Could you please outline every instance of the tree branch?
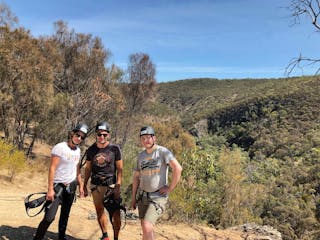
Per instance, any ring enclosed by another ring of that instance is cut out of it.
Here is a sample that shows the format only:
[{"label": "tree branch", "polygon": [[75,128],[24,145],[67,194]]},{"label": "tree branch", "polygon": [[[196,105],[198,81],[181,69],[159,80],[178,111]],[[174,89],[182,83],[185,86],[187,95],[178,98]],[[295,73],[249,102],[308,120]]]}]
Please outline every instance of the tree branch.
[{"label": "tree branch", "polygon": [[[293,21],[294,19],[294,24],[299,24],[300,22],[300,18],[306,15],[310,19],[313,26],[319,31],[320,29],[319,17],[320,13],[320,0],[292,0],[290,6],[288,7],[289,9],[292,13]],[[299,68],[303,71],[303,68],[307,66],[316,65],[320,63],[320,59],[316,59],[312,58],[304,57],[300,54],[298,58],[293,58],[290,62],[285,71],[286,75],[290,75],[295,69]],[[319,74],[320,70],[320,66],[319,66],[316,71],[315,75]]]}]

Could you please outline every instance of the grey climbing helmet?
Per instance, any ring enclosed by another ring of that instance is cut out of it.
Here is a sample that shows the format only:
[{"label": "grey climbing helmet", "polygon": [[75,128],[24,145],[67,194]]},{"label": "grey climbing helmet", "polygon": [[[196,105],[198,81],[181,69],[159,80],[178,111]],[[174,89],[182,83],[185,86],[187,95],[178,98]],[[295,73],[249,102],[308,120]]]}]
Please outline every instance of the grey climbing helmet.
[{"label": "grey climbing helmet", "polygon": [[141,128],[140,131],[140,136],[145,135],[150,135],[154,136],[155,134],[155,133],[154,129],[150,126],[145,126]]}]

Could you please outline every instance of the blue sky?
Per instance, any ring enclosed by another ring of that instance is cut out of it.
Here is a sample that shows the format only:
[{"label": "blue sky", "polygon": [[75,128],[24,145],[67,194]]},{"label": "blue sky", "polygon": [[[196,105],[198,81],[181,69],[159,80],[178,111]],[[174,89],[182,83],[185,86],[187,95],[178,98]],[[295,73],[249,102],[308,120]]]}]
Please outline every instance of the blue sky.
[{"label": "blue sky", "polygon": [[[148,54],[156,67],[156,78],[158,82],[173,81],[182,79],[204,77],[223,79],[262,78],[277,78],[286,77],[285,69],[291,60],[301,54],[307,57],[320,58],[319,36],[307,18],[303,19],[299,25],[292,25],[293,21],[287,8],[292,0],[121,0],[56,0],[52,1],[36,0],[23,1],[18,0],[3,1],[19,19],[19,24],[29,30],[34,36],[54,34],[53,23],[59,20],[63,20],[78,33],[88,33],[101,38],[105,47],[111,51],[112,56],[107,64],[113,63],[126,70],[129,54],[140,52]],[[294,72],[291,76],[309,75],[315,73],[315,69],[304,68]]]}]

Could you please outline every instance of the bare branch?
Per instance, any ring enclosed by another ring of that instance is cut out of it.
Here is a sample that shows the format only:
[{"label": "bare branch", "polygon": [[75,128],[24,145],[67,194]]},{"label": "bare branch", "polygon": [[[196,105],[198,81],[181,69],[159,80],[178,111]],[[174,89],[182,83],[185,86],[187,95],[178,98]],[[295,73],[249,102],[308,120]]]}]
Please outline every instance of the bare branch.
[{"label": "bare branch", "polygon": [[[313,26],[319,31],[320,29],[319,17],[320,15],[320,0],[292,0],[290,6],[288,7],[289,9],[292,13],[294,24],[299,24],[300,22],[300,18],[305,16],[305,15],[310,19]],[[298,58],[293,58],[290,62],[285,71],[286,75],[290,75],[294,70],[298,68],[302,70],[303,70],[303,68],[309,66],[307,67],[314,66],[320,64],[320,59],[319,59],[304,57],[300,54]],[[317,69],[315,74],[319,74],[320,70],[320,65]]]},{"label": "bare branch", "polygon": [[[302,72],[305,67],[307,67],[314,66],[318,64],[320,64],[320,59],[315,59],[313,58],[303,57],[300,53],[299,57],[293,58],[290,62],[285,71],[286,75],[291,75],[294,70],[298,68],[301,69]],[[319,74],[320,70],[320,67],[318,67],[316,71],[315,75]]]},{"label": "bare branch", "polygon": [[319,0],[292,0],[291,5],[290,4],[289,9],[292,13],[294,24],[299,24],[300,22],[300,18],[305,15],[306,15],[310,18],[312,23],[317,30],[320,30],[319,16],[320,14],[320,5]]},{"label": "bare branch", "polygon": [[17,16],[13,13],[9,7],[9,6],[4,3],[0,3],[0,26],[4,26],[9,28],[12,27],[13,27],[18,24],[18,20]]}]

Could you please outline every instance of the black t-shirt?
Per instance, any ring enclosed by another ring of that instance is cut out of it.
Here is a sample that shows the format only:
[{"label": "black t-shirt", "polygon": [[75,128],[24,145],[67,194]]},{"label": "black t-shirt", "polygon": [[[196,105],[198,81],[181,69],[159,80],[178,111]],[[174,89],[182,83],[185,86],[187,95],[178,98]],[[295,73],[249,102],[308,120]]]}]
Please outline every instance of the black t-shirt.
[{"label": "black t-shirt", "polygon": [[[87,151],[87,161],[92,161],[91,181],[93,184],[100,185],[106,185],[102,183],[106,178],[110,179],[112,176],[112,183],[116,183],[116,162],[122,159],[121,151],[119,146],[114,144],[110,144],[104,148],[98,148],[95,142],[94,144],[89,147]],[[110,184],[110,181],[107,183]]]}]

